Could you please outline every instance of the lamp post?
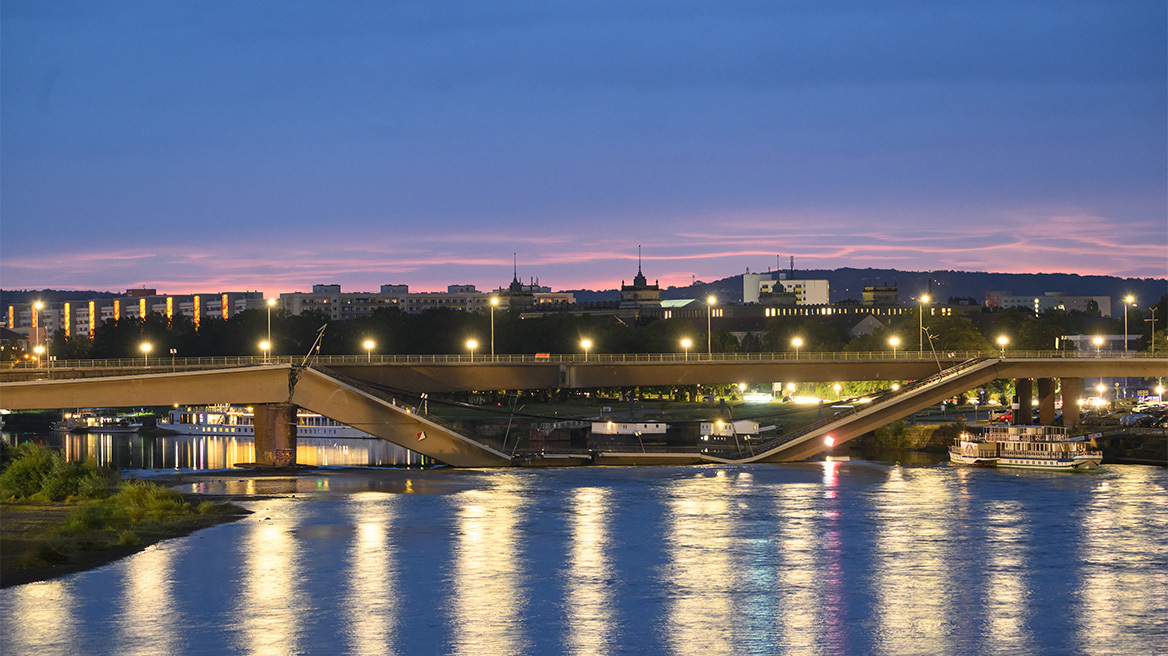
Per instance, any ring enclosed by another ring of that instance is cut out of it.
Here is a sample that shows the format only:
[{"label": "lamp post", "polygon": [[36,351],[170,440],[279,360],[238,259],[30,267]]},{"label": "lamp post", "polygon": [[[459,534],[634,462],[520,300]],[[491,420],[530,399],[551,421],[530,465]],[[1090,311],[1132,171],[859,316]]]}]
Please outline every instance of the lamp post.
[{"label": "lamp post", "polygon": [[897,348],[900,343],[900,340],[898,336],[894,336],[889,339],[889,343],[892,347],[894,360],[895,358],[896,360]]},{"label": "lamp post", "polygon": [[[40,346],[39,339],[40,325],[39,316],[44,304],[42,301],[38,300],[33,303],[33,311],[34,313],[31,318],[33,335],[34,351],[36,351],[36,347]],[[39,356],[38,358],[38,367],[39,365]]]},{"label": "lamp post", "polygon": [[833,389],[836,395],[838,401],[840,398],[841,388],[841,384],[837,383],[833,385]]},{"label": "lamp post", "polygon": [[478,344],[477,340],[471,339],[466,342],[466,346],[470,353],[470,360],[473,364],[474,360],[474,350],[477,348]]},{"label": "lamp post", "polygon": [[1155,325],[1157,320],[1155,312],[1157,307],[1153,306],[1148,308],[1150,314],[1150,318],[1144,320],[1151,324],[1149,339],[1150,337],[1150,343],[1151,355],[1154,356],[1155,350]]},{"label": "lamp post", "polygon": [[499,297],[490,297],[490,343],[492,361],[495,355],[495,341],[494,318],[495,307],[499,304]]},{"label": "lamp post", "polygon": [[1097,336],[1092,339],[1092,343],[1096,346],[1097,358],[1101,357],[1101,347],[1104,341],[1101,336]]},{"label": "lamp post", "polygon": [[798,337],[791,339],[791,344],[795,349],[796,355],[795,359],[798,360],[799,356],[799,349],[803,344],[803,340]]},{"label": "lamp post", "polygon": [[38,368],[42,366],[43,355],[45,351],[44,345],[37,344],[32,350],[36,353],[37,359],[37,366]]},{"label": "lamp post", "polygon": [[930,296],[926,294],[920,297],[919,310],[919,330],[918,335],[919,351],[923,354],[924,333],[923,322],[923,307],[931,301]]},{"label": "lamp post", "polygon": [[589,339],[583,339],[581,342],[581,346],[584,351],[584,361],[587,362],[589,350],[592,346],[592,341]]},{"label": "lamp post", "polygon": [[144,366],[148,367],[148,359],[149,353],[152,348],[152,344],[145,342],[140,345],[140,349],[144,355]]},{"label": "lamp post", "polygon": [[685,360],[688,361],[688,351],[692,345],[692,340],[689,338],[684,338],[681,340],[681,344],[685,353]]},{"label": "lamp post", "polygon": [[707,306],[707,325],[708,347],[708,357],[712,360],[712,307],[716,304],[717,300],[715,296],[711,295],[706,298]]},{"label": "lamp post", "polygon": [[371,362],[371,351],[375,345],[374,341],[367,339],[363,341],[363,346],[367,353],[367,362]]},{"label": "lamp post", "polygon": [[267,299],[266,303],[267,307],[267,341],[270,345],[271,339],[271,311],[276,302],[276,299]]},{"label": "lamp post", "polygon": [[1001,357],[1004,358],[1004,354],[1006,346],[1010,340],[1005,335],[997,337],[997,342],[1000,348],[1001,353]]},{"label": "lamp post", "polygon": [[271,346],[270,341],[260,341],[259,346],[264,354],[264,363],[267,363],[269,360],[269,353]]},{"label": "lamp post", "polygon": [[1123,299],[1124,303],[1124,339],[1123,337],[1124,355],[1126,358],[1128,354],[1128,306],[1134,304],[1135,300],[1134,296],[1128,295]]}]

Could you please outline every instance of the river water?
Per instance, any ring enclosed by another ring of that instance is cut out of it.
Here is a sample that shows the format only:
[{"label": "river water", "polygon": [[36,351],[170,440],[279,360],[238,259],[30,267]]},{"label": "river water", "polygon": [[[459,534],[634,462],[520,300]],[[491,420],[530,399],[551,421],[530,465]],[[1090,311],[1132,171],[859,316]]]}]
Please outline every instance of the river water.
[{"label": "river water", "polygon": [[0,591],[3,654],[685,654],[1155,654],[1168,650],[1168,475],[1164,468],[1110,465],[1100,473],[1050,473],[851,461],[778,465],[469,471],[461,470],[324,469],[293,477],[255,478],[243,473],[182,487],[183,491],[267,495],[242,502],[254,515],[163,543],[107,567]]}]

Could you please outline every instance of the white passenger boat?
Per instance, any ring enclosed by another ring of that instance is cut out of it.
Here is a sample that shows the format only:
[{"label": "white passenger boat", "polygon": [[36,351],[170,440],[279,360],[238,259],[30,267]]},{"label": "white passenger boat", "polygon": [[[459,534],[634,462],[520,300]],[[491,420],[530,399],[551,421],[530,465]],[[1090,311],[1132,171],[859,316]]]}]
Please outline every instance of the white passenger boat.
[{"label": "white passenger boat", "polygon": [[[198,408],[180,408],[171,410],[166,417],[161,417],[156,421],[159,428],[182,434],[249,437],[254,437],[254,413],[248,408],[223,405]],[[297,438],[361,438],[378,439],[372,435],[318,414],[298,410],[297,415]]]},{"label": "white passenger boat", "polygon": [[1102,458],[1102,452],[1091,448],[1083,436],[1069,437],[1065,428],[1054,426],[992,426],[979,436],[963,432],[949,450],[951,462],[976,466],[1061,470],[1086,470],[1099,468]]},{"label": "white passenger boat", "polygon": [[83,433],[136,433],[143,425],[136,414],[117,414],[110,411],[104,411],[97,409],[82,409],[75,412],[64,412],[61,420],[53,423],[53,430],[60,432]]}]

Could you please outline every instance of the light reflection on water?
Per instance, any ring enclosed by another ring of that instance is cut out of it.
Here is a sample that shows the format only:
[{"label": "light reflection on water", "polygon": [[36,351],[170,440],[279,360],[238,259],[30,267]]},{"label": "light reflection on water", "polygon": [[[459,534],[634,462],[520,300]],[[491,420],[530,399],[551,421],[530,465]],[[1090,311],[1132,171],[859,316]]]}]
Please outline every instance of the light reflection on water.
[{"label": "light reflection on water", "polygon": [[[229,469],[240,463],[255,463],[254,438],[204,435],[156,435],[95,433],[81,434],[54,432],[18,434],[2,433],[3,439],[12,445],[28,441],[59,449],[68,461],[77,462],[92,461],[99,465],[123,469]],[[423,466],[423,457],[395,444],[378,439],[302,437],[297,439],[297,464],[310,466]]]},{"label": "light reflection on water", "polygon": [[1144,654],[1168,644],[1168,476],[1164,469],[1117,466],[1097,475],[1044,474],[847,462],[784,466],[473,471],[368,470],[283,477],[273,489],[263,478],[212,482],[209,491],[237,484],[239,492],[296,494],[244,502],[255,514],[156,547],[100,569],[0,591],[0,653],[173,654],[639,654]]},{"label": "light reflection on water", "polygon": [[611,652],[613,639],[613,574],[609,561],[610,530],[608,524],[612,501],[610,489],[587,487],[577,490],[571,499],[571,542],[566,571],[567,583],[567,653],[582,656],[600,656]]}]

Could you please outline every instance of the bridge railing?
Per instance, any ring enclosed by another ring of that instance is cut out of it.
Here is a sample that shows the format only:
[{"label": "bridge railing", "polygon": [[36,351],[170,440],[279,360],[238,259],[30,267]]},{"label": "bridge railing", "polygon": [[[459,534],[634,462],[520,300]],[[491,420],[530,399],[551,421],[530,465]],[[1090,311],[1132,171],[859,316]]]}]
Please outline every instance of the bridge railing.
[{"label": "bridge railing", "polygon": [[[1149,358],[1154,356],[1145,352],[1020,350],[992,351],[941,351],[937,352],[897,350],[891,351],[717,353],[641,353],[619,354],[596,353],[548,354],[495,354],[373,355],[325,355],[314,358],[313,362],[320,365],[455,364],[507,365],[558,363],[580,365],[608,363],[686,363],[697,364],[765,362],[920,361],[958,362],[978,358]],[[145,357],[15,362],[12,366],[18,369],[148,369],[166,370],[252,366],[268,364],[297,365],[304,360],[300,355],[176,357],[163,356]]]}]

